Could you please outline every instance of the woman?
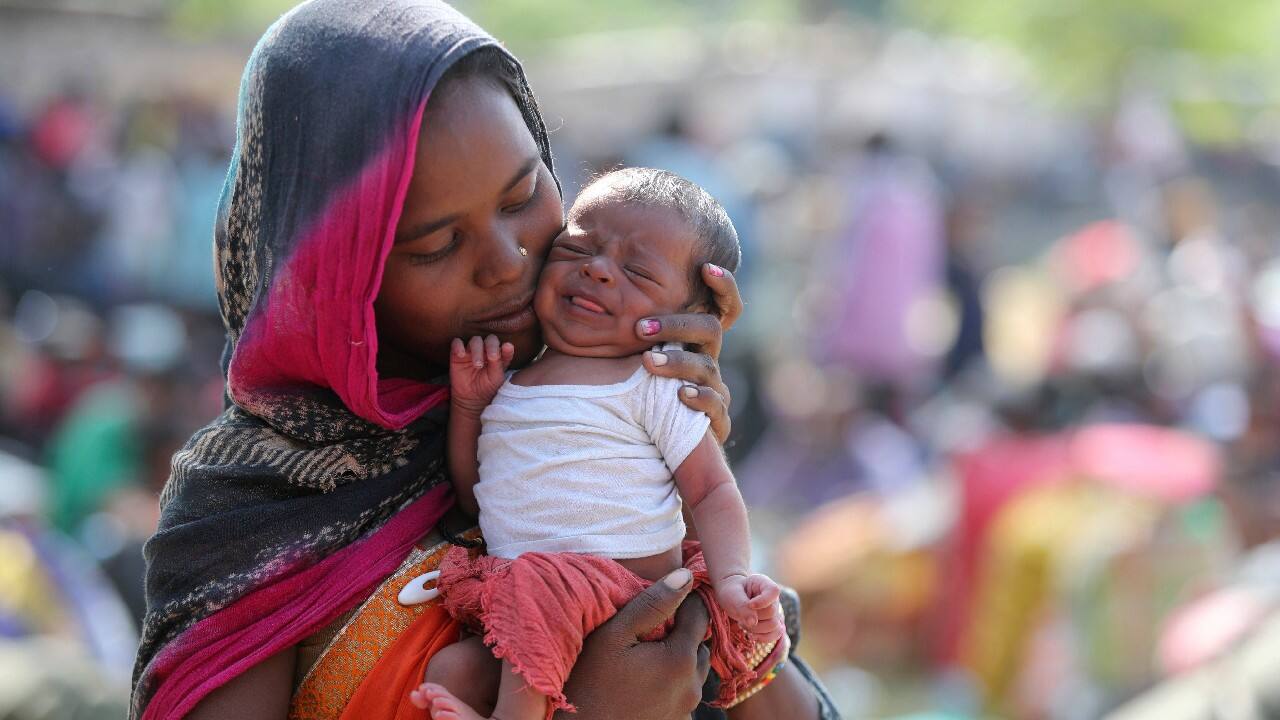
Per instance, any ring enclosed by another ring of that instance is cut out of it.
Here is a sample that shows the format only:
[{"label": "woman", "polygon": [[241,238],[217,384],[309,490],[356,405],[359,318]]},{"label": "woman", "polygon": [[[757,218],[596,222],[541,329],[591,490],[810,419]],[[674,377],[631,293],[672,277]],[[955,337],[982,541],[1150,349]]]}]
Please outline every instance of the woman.
[{"label": "woman", "polygon": [[[237,145],[219,213],[216,253],[219,298],[229,340],[225,360],[230,408],[175,456],[160,530],[148,545],[148,611],[135,679],[133,715],[144,718],[422,717],[407,701],[407,679],[458,635],[438,604],[396,603],[401,589],[435,562],[445,541],[437,529],[451,501],[443,473],[444,372],[448,343],[454,336],[493,332],[516,345],[518,362],[527,362],[541,347],[530,305],[537,271],[564,219],[543,123],[518,65],[494,40],[446,5],[428,0],[312,1],[285,15],[266,32],[246,67],[241,94]],[[705,608],[682,601],[690,583],[675,577],[650,589],[589,638],[567,690],[582,719],[687,717],[706,675]],[[708,412],[721,439],[727,433],[726,394],[715,365],[722,329],[711,316],[659,317],[662,330],[649,338],[689,342],[706,353],[670,353],[658,373],[684,378],[700,387],[690,405]],[[792,663],[771,687],[741,706],[740,717],[819,717],[819,692]],[[707,277],[731,323],[742,307],[730,277]],[[638,643],[635,636],[678,608],[676,628],[666,642]]]}]

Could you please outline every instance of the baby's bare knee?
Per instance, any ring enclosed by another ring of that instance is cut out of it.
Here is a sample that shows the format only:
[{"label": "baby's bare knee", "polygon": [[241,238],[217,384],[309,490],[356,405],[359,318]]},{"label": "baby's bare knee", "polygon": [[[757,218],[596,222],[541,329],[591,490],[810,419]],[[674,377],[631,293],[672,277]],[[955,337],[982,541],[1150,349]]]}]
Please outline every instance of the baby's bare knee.
[{"label": "baby's bare knee", "polygon": [[464,702],[483,714],[486,708],[491,710],[496,700],[500,680],[501,664],[478,637],[472,636],[444,648],[437,652],[429,662],[425,677],[426,682],[442,685]]}]

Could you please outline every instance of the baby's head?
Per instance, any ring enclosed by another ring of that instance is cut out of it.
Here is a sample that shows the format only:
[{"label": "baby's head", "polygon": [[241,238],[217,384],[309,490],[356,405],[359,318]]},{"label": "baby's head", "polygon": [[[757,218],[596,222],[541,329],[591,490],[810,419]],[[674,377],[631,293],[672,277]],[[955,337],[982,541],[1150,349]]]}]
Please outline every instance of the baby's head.
[{"label": "baby's head", "polygon": [[673,173],[645,168],[625,168],[605,174],[584,188],[568,213],[566,229],[555,239],[540,278],[534,305],[548,346],[567,354],[597,357],[617,357],[639,353],[651,344],[637,338],[635,327],[639,320],[653,316],[685,312],[718,312],[714,299],[701,277],[701,267],[708,262],[735,272],[741,259],[737,233],[722,206],[703,189]]}]

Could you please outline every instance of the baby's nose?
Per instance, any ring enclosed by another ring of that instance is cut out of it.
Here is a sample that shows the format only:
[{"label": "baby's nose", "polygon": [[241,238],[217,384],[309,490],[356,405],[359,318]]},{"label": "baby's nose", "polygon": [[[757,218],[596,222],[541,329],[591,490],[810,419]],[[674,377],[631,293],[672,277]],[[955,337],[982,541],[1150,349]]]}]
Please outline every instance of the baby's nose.
[{"label": "baby's nose", "polygon": [[583,274],[588,278],[603,283],[609,283],[613,281],[613,274],[606,261],[602,259],[597,258],[583,264],[582,269]]}]

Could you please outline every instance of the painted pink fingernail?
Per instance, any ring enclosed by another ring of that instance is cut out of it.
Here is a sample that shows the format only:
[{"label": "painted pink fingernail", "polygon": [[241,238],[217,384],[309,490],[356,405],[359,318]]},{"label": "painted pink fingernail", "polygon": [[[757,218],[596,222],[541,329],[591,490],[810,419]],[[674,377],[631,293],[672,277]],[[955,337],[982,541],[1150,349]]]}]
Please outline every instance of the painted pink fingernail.
[{"label": "painted pink fingernail", "polygon": [[717,265],[708,263],[708,272],[714,276],[718,277],[722,277],[725,273],[724,269]]},{"label": "painted pink fingernail", "polygon": [[641,331],[643,335],[654,335],[661,331],[661,325],[660,321],[652,319],[649,319],[640,321]]}]

